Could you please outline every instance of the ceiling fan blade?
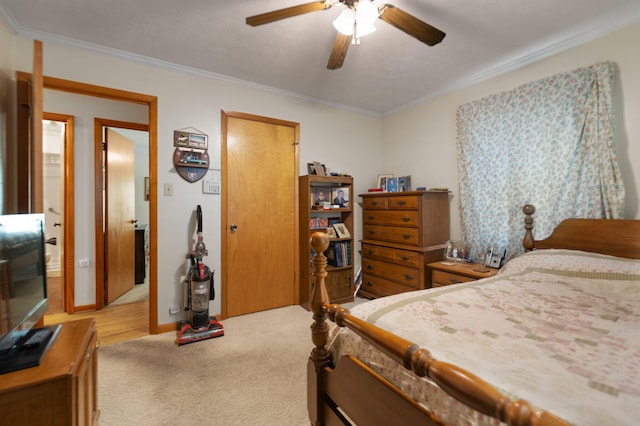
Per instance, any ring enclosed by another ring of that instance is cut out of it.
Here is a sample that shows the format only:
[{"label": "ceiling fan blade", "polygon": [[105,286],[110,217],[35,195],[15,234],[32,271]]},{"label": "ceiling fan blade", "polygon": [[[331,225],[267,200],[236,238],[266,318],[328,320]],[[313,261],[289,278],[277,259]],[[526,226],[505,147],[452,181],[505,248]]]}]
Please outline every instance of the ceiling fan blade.
[{"label": "ceiling fan blade", "polygon": [[379,18],[404,32],[429,45],[432,46],[441,42],[446,34],[438,29],[405,12],[390,4],[386,4],[381,8],[381,12]]},{"label": "ceiling fan blade", "polygon": [[296,16],[311,12],[327,9],[331,7],[333,3],[322,1],[317,1],[281,9],[253,16],[246,18],[246,22],[248,25],[255,26],[261,25],[279,20]]},{"label": "ceiling fan blade", "polygon": [[327,69],[334,70],[342,67],[345,58],[350,44],[351,44],[352,37],[343,34],[338,31],[327,66]]}]

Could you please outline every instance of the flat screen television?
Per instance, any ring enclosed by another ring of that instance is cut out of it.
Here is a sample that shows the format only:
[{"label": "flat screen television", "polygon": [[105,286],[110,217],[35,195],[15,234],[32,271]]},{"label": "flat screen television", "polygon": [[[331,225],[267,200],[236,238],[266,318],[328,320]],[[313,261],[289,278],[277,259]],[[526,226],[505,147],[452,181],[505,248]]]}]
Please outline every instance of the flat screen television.
[{"label": "flat screen television", "polygon": [[16,214],[14,215],[0,215],[0,374],[39,365],[41,359],[55,337],[59,328],[46,328],[38,334],[34,327],[48,309],[45,253],[44,214]]}]

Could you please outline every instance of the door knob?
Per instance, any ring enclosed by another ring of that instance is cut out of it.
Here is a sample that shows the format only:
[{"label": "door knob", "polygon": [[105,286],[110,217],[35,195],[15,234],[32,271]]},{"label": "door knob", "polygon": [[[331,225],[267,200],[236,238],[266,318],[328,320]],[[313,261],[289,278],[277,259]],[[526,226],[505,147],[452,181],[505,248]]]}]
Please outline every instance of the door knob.
[{"label": "door knob", "polygon": [[57,223],[57,222],[52,226],[56,227],[60,227],[61,225],[61,223]]},{"label": "door knob", "polygon": [[233,232],[237,231],[238,227],[236,226],[238,225],[232,224],[230,227],[231,232]]},{"label": "door knob", "polygon": [[132,224],[137,226],[139,224],[139,220],[133,219],[129,222]]}]

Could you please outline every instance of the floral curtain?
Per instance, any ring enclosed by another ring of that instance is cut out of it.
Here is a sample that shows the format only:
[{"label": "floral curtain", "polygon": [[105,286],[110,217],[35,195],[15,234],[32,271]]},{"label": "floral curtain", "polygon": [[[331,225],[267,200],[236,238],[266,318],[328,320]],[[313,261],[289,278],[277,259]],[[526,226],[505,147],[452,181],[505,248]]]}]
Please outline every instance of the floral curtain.
[{"label": "floral curtain", "polygon": [[624,187],[616,158],[613,126],[612,97],[614,66],[609,62],[602,62],[594,65],[555,75],[460,106],[457,112],[457,149],[462,235],[475,251],[484,251],[489,245],[499,250],[506,249],[508,258],[523,252],[524,220],[522,206],[529,203],[535,205],[534,239],[546,238],[558,223],[568,217],[599,218],[621,218],[624,210]]}]

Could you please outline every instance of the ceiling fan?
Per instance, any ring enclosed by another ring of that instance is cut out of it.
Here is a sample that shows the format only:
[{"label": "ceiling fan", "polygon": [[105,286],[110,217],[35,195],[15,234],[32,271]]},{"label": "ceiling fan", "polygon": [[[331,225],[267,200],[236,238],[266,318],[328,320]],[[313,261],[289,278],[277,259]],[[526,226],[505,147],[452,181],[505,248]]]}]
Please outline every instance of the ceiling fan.
[{"label": "ceiling fan", "polygon": [[392,25],[411,36],[430,46],[440,43],[445,38],[445,33],[434,27],[392,5],[388,4],[378,7],[370,0],[320,0],[256,15],[246,18],[246,24],[253,26],[257,26],[315,11],[325,10],[330,8],[337,3],[342,3],[347,7],[334,22],[334,26],[338,31],[327,66],[327,68],[333,70],[342,67],[347,52],[350,44],[359,44],[359,38],[375,31],[374,22],[378,18]]}]

